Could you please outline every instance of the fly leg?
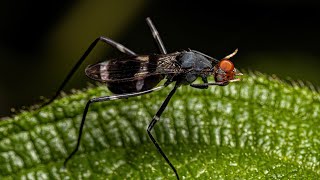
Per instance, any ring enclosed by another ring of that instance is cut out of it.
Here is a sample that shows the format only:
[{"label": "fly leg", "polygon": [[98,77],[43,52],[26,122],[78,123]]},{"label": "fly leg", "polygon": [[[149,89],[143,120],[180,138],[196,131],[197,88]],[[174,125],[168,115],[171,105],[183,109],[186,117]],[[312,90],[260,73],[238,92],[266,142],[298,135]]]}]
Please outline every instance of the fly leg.
[{"label": "fly leg", "polygon": [[146,19],[147,23],[150,28],[151,31],[154,39],[155,39],[155,43],[156,42],[161,53],[162,54],[167,54],[167,52],[164,45],[158,32],[156,28],[149,17],[147,18]]},{"label": "fly leg", "polygon": [[163,112],[167,106],[171,98],[174,94],[179,86],[179,85],[176,84],[174,88],[171,91],[162,104],[160,108],[156,114],[153,118],[149,125],[147,129],[147,132],[150,138],[155,146],[159,152],[169,165],[174,172],[178,180],[179,180],[179,176],[176,169],[175,168],[163,151],[153,136],[152,137],[151,131],[155,125],[160,119],[160,117]]},{"label": "fly leg", "polygon": [[229,83],[228,81],[224,81],[222,82],[209,83],[197,84],[190,84],[190,86],[195,88],[202,89],[206,89],[210,86],[225,86],[229,84]]},{"label": "fly leg", "polygon": [[82,134],[84,125],[86,118],[87,113],[89,109],[89,106],[94,103],[101,102],[109,101],[119,99],[126,99],[132,97],[138,96],[153,92],[154,91],[160,90],[165,87],[163,86],[161,86],[148,90],[140,92],[131,93],[127,94],[122,94],[111,96],[106,96],[94,98],[89,100],[87,103],[83,112],[83,116],[81,122],[79,131],[78,135],[77,144],[75,148],[64,161],[64,166],[66,166],[67,162],[75,155],[79,148]]},{"label": "fly leg", "polygon": [[41,107],[43,107],[49,104],[55,100],[59,95],[62,90],[70,79],[80,66],[89,54],[92,51],[99,41],[106,43],[117,49],[121,52],[131,56],[136,56],[136,53],[135,53],[131,50],[127,48],[121,44],[116,42],[111,39],[106,37],[101,36],[96,39],[95,39],[84,53],[71,70],[62,83],[56,92],[56,94],[48,101],[44,103]]}]

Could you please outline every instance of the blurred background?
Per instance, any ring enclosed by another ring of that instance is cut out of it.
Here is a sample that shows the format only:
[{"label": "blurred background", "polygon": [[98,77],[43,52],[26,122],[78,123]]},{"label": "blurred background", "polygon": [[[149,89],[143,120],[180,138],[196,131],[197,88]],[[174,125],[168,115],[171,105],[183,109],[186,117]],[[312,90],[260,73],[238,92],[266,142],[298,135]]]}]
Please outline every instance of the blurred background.
[{"label": "blurred background", "polygon": [[[138,53],[145,54],[158,52],[144,18],[150,16],[158,29],[169,52],[190,48],[195,49],[217,58],[221,58],[239,48],[239,54],[233,59],[235,64],[239,69],[254,70],[269,74],[274,74],[283,78],[289,77],[311,82],[318,87],[320,83],[319,73],[320,57],[319,45],[320,39],[319,17],[320,9],[316,2],[306,0],[302,1],[279,1],[275,0],[265,1],[246,0],[242,1],[221,1],[213,2],[209,1],[165,0],[155,0],[151,1],[143,0],[128,1],[124,0],[104,1],[95,0],[87,1],[58,0],[52,1],[28,1],[16,0],[1,3],[0,54],[0,117],[11,116],[10,108],[20,109],[24,106],[28,106],[41,102],[40,96],[49,97],[53,95],[69,71],[94,39],[102,35],[109,37]],[[79,89],[87,86],[88,79],[84,76],[84,69],[87,65],[120,55],[117,51],[100,42],[97,47],[75,75],[65,89],[68,93],[71,88]]]}]

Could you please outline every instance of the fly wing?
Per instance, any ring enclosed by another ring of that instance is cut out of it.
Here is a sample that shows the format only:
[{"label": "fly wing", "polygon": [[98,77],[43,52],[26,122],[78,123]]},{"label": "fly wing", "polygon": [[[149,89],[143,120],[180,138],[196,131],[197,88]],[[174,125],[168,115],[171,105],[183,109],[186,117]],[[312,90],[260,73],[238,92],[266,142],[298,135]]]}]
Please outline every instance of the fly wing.
[{"label": "fly wing", "polygon": [[141,55],[139,56],[129,57],[117,59],[114,59],[92,65],[88,66],[85,71],[86,75],[90,78],[97,81],[102,82],[114,82],[129,81],[133,81],[146,78],[147,77],[155,75],[164,75],[177,72],[177,70],[171,67],[163,68],[161,64],[166,60],[168,60],[167,56],[163,55]]}]

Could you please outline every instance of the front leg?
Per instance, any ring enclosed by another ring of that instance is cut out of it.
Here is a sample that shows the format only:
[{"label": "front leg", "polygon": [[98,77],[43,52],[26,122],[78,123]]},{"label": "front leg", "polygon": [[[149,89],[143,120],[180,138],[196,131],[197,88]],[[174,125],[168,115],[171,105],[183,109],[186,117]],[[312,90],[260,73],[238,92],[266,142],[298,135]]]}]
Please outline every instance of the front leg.
[{"label": "front leg", "polygon": [[[206,77],[202,77],[202,80],[205,85],[206,83],[207,85],[208,81]],[[204,86],[203,89],[207,89],[208,87],[209,86]]]},{"label": "front leg", "polygon": [[206,77],[202,77],[202,80],[204,84],[190,84],[190,86],[195,88],[202,89],[207,89],[208,87],[207,83],[208,85],[208,81]]},{"label": "front leg", "polygon": [[229,81],[224,81],[222,82],[209,83],[197,84],[190,84],[190,86],[195,88],[202,89],[206,89],[210,86],[216,86],[214,85],[221,86],[225,86],[229,84]]}]

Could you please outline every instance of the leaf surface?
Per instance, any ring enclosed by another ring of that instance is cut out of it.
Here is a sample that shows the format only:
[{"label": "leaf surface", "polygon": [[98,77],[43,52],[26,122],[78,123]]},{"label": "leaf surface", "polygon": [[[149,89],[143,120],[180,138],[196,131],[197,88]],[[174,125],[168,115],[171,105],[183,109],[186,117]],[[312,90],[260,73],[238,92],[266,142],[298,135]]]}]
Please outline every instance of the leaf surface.
[{"label": "leaf surface", "polygon": [[[154,128],[153,133],[161,146],[177,169],[181,179],[297,179],[319,179],[320,125],[320,94],[308,87],[288,83],[260,74],[248,73],[241,82],[233,83],[224,87],[212,87],[206,90],[199,90],[184,86],[179,89],[164,112],[160,120]],[[90,108],[85,125],[80,150],[69,162],[66,168],[63,168],[63,161],[76,145],[78,131],[84,107],[89,98],[103,96],[110,94],[103,85],[56,100],[48,106],[35,111],[21,113],[8,120],[0,121],[0,179],[175,179],[175,175],[158,152],[147,136],[146,129],[153,116],[172,87],[167,88],[161,91],[138,97],[94,104]]]}]

